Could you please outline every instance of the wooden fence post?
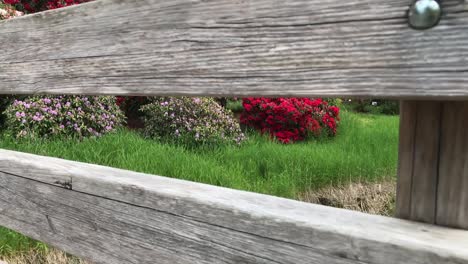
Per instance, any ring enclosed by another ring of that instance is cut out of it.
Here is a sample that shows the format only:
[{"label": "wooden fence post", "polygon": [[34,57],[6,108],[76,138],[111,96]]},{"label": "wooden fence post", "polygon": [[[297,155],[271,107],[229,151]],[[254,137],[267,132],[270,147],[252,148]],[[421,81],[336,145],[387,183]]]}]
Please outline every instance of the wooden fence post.
[{"label": "wooden fence post", "polygon": [[468,102],[403,101],[401,108],[400,141],[397,195],[397,217],[418,221],[458,228],[468,229]]}]

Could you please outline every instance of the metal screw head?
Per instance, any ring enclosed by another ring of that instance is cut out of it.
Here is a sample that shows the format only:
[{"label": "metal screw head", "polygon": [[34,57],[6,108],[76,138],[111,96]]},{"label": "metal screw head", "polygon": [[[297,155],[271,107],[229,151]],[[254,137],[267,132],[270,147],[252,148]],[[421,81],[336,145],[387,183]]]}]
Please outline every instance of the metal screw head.
[{"label": "metal screw head", "polygon": [[441,9],[440,5],[437,1],[433,0],[417,0],[411,7],[409,11],[409,22],[410,26],[416,29],[428,29],[433,27],[438,24],[441,16]]}]

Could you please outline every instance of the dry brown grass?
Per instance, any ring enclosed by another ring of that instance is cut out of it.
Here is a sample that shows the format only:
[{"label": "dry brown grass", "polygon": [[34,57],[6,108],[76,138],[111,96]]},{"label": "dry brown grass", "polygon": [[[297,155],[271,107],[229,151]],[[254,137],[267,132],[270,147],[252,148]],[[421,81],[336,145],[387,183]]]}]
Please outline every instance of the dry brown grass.
[{"label": "dry brown grass", "polygon": [[72,257],[61,251],[54,249],[50,249],[45,253],[41,251],[32,251],[25,253],[7,257],[0,258],[0,264],[3,264],[2,261],[6,262],[8,264],[91,264],[91,263]]},{"label": "dry brown grass", "polygon": [[299,196],[299,200],[329,206],[359,211],[374,214],[392,216],[394,211],[396,188],[396,184],[394,180],[387,180],[387,181],[376,183],[355,183],[341,187],[330,187],[314,191],[304,193]]}]

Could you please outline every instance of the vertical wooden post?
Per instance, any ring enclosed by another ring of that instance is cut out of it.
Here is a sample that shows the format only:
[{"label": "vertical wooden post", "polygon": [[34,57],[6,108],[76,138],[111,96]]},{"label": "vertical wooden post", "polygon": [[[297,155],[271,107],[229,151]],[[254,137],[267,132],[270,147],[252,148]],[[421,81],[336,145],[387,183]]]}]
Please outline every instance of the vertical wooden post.
[{"label": "vertical wooden post", "polygon": [[401,113],[399,159],[397,195],[397,217],[446,226],[468,229],[468,102],[402,101],[401,106]]}]

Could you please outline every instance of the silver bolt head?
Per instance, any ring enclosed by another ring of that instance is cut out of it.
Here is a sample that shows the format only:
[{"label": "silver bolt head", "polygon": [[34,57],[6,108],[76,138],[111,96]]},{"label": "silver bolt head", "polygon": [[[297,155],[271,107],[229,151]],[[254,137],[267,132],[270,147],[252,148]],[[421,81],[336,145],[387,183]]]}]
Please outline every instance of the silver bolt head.
[{"label": "silver bolt head", "polygon": [[410,26],[416,29],[428,29],[433,27],[439,23],[441,16],[441,8],[438,2],[434,0],[417,0],[411,7],[409,13],[409,22]]}]

